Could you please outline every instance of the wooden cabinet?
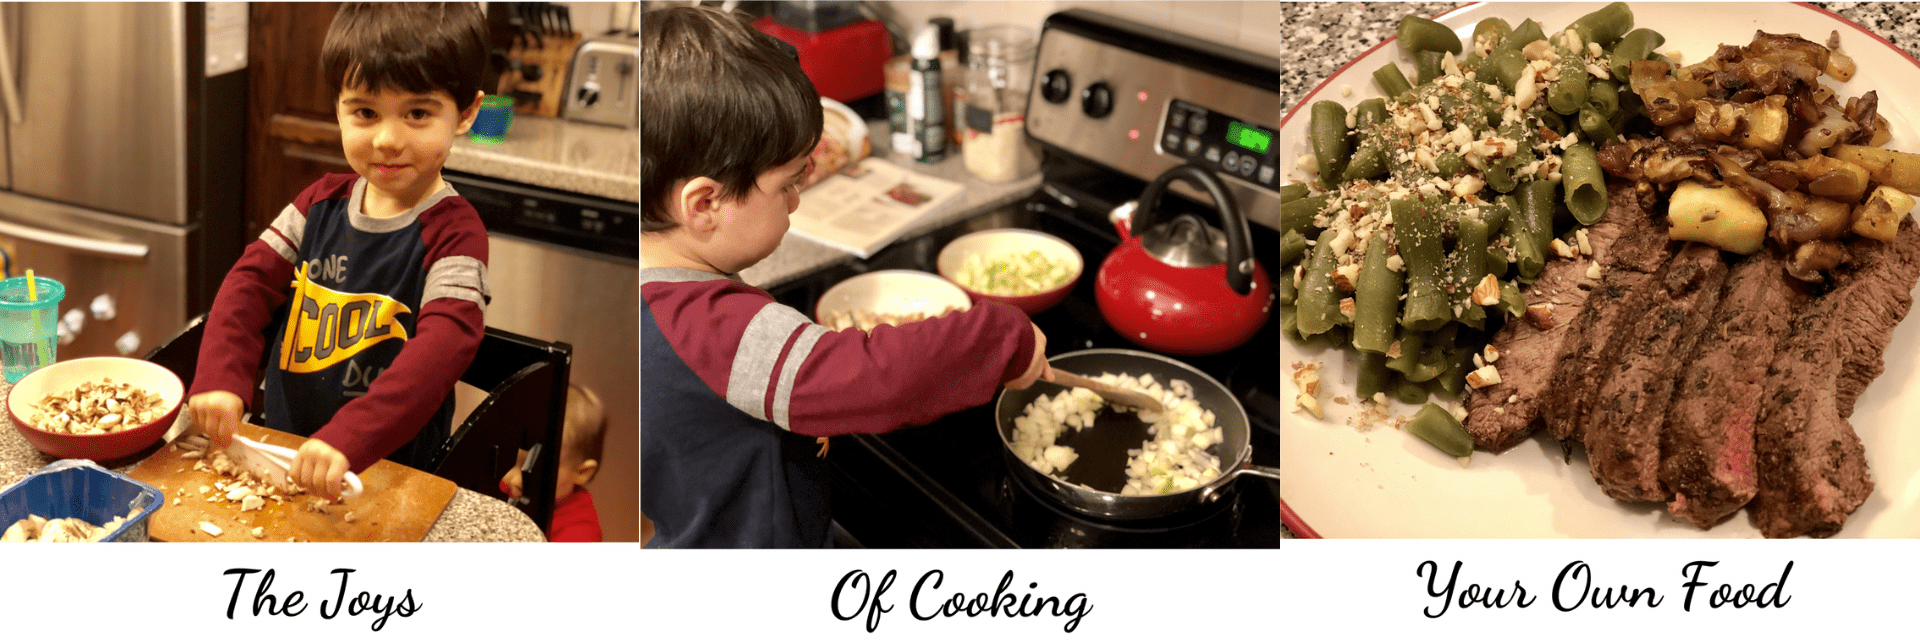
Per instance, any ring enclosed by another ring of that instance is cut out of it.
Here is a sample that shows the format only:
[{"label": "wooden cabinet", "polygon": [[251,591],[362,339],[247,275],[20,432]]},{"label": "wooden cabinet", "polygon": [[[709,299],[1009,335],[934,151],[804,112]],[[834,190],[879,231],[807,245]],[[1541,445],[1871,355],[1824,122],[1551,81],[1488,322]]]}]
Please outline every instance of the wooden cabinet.
[{"label": "wooden cabinet", "polygon": [[352,172],[343,154],[334,107],[336,95],[329,91],[321,73],[320,55],[327,29],[342,2],[250,3],[248,128],[246,157],[250,176],[245,205],[248,239],[256,238],[303,189],[326,173]]}]

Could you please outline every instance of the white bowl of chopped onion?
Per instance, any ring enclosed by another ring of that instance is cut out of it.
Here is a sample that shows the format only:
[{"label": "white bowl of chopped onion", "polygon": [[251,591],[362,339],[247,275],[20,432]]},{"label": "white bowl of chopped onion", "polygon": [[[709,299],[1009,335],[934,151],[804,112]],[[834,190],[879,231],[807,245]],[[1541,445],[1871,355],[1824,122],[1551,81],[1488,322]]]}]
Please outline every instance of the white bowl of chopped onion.
[{"label": "white bowl of chopped onion", "polygon": [[957,284],[975,299],[993,300],[1013,305],[1032,315],[1042,312],[1063,300],[1084,271],[1084,261],[1077,249],[1060,238],[1037,231],[1022,229],[991,229],[967,234],[948,243],[937,256],[936,263],[940,275]]},{"label": "white bowl of chopped onion", "polygon": [[870,331],[880,325],[899,325],[970,309],[971,302],[966,293],[952,283],[930,273],[914,270],[896,269],[869,272],[846,279],[829,288],[816,303],[815,316],[817,322],[835,330],[854,328]]}]

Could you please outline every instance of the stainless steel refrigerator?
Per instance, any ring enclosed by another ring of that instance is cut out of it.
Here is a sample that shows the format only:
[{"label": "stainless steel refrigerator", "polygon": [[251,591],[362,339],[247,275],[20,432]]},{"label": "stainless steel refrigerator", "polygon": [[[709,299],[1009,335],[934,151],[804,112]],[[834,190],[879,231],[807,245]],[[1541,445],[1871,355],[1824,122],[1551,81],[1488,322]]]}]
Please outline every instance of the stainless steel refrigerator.
[{"label": "stainless steel refrigerator", "polygon": [[15,277],[29,268],[66,285],[59,358],[122,354],[140,356],[172,335],[191,317],[207,310],[220,281],[246,242],[243,215],[245,116],[245,6],[239,3],[27,3],[0,4],[0,163],[0,271]]}]

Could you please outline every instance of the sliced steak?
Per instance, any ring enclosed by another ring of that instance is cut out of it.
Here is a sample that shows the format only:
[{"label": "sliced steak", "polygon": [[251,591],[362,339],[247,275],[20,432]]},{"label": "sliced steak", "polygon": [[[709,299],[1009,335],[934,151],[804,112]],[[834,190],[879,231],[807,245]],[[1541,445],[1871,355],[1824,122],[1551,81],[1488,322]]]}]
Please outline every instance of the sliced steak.
[{"label": "sliced steak", "polygon": [[1894,241],[1883,245],[1864,240],[1854,245],[1855,267],[1834,272],[1835,289],[1800,308],[1771,363],[1756,434],[1756,452],[1760,483],[1751,511],[1756,526],[1768,537],[1829,536],[1839,531],[1850,514],[1863,502],[1873,487],[1862,444],[1844,416],[1851,415],[1851,404],[1881,367],[1881,354],[1895,325],[1910,307],[1910,292],[1920,276],[1920,232],[1910,218],[1903,222]]},{"label": "sliced steak", "polygon": [[1912,301],[1911,292],[1920,273],[1920,241],[1909,236],[1906,227],[1914,225],[1910,218],[1890,244],[1862,238],[1849,246],[1852,268],[1835,273],[1836,292],[1851,291],[1838,309],[1850,330],[1835,335],[1843,364],[1836,384],[1837,402],[1841,417],[1850,419],[1856,400],[1867,385],[1884,371],[1883,352],[1890,342],[1893,329],[1909,312]]},{"label": "sliced steak", "polygon": [[1610,190],[1610,208],[1606,215],[1620,225],[1620,235],[1608,252],[1595,255],[1602,268],[1602,280],[1585,300],[1585,305],[1564,337],[1562,355],[1548,385],[1554,389],[1553,400],[1539,410],[1544,421],[1555,437],[1563,441],[1581,440],[1584,417],[1596,410],[1601,387],[1610,376],[1623,344],[1618,340],[1630,321],[1638,319],[1650,306],[1661,284],[1658,274],[1672,255],[1672,246],[1663,224],[1657,223],[1634,195],[1631,187],[1615,184]]},{"label": "sliced steak", "polygon": [[1628,318],[1612,343],[1619,348],[1616,363],[1599,391],[1593,412],[1574,418],[1581,422],[1592,475],[1610,497],[1628,501],[1664,501],[1670,496],[1659,480],[1661,434],[1675,383],[1718,306],[1727,269],[1718,249],[1708,245],[1689,243],[1679,250],[1659,276],[1644,313]]},{"label": "sliced steak", "polygon": [[[1577,260],[1549,259],[1538,278],[1522,295],[1527,306],[1553,302],[1551,328],[1542,330],[1519,318],[1509,318],[1488,342],[1500,354],[1495,364],[1503,382],[1469,394],[1465,402],[1469,415],[1465,426],[1478,447],[1501,453],[1527,439],[1540,425],[1539,415],[1554,372],[1562,356],[1564,339],[1597,282],[1587,275],[1592,262],[1587,259]],[[1629,186],[1622,192],[1616,189],[1604,219],[1587,229],[1589,246],[1597,260],[1605,260],[1626,228],[1640,229],[1640,224],[1622,224],[1646,218]]]},{"label": "sliced steak", "polygon": [[1787,282],[1782,261],[1770,248],[1745,259],[1731,268],[1720,303],[1679,379],[1660,439],[1662,457],[1659,479],[1671,494],[1668,511],[1706,530],[1750,502],[1757,490],[1754,456],[1754,421],[1761,400],[1762,384],[1777,343],[1804,297]]}]

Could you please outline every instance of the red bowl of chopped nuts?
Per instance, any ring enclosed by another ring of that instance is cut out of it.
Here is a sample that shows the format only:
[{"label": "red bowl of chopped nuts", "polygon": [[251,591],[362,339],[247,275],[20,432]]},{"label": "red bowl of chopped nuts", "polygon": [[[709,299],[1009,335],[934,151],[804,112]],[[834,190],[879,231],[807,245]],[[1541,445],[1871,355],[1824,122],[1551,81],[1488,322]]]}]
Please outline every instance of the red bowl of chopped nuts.
[{"label": "red bowl of chopped nuts", "polygon": [[59,362],[34,371],[12,386],[7,395],[7,411],[16,429],[34,448],[57,458],[82,458],[100,461],[116,460],[136,454],[156,442],[176,419],[185,391],[182,381],[168,369],[148,361],[117,357],[94,357]]}]

